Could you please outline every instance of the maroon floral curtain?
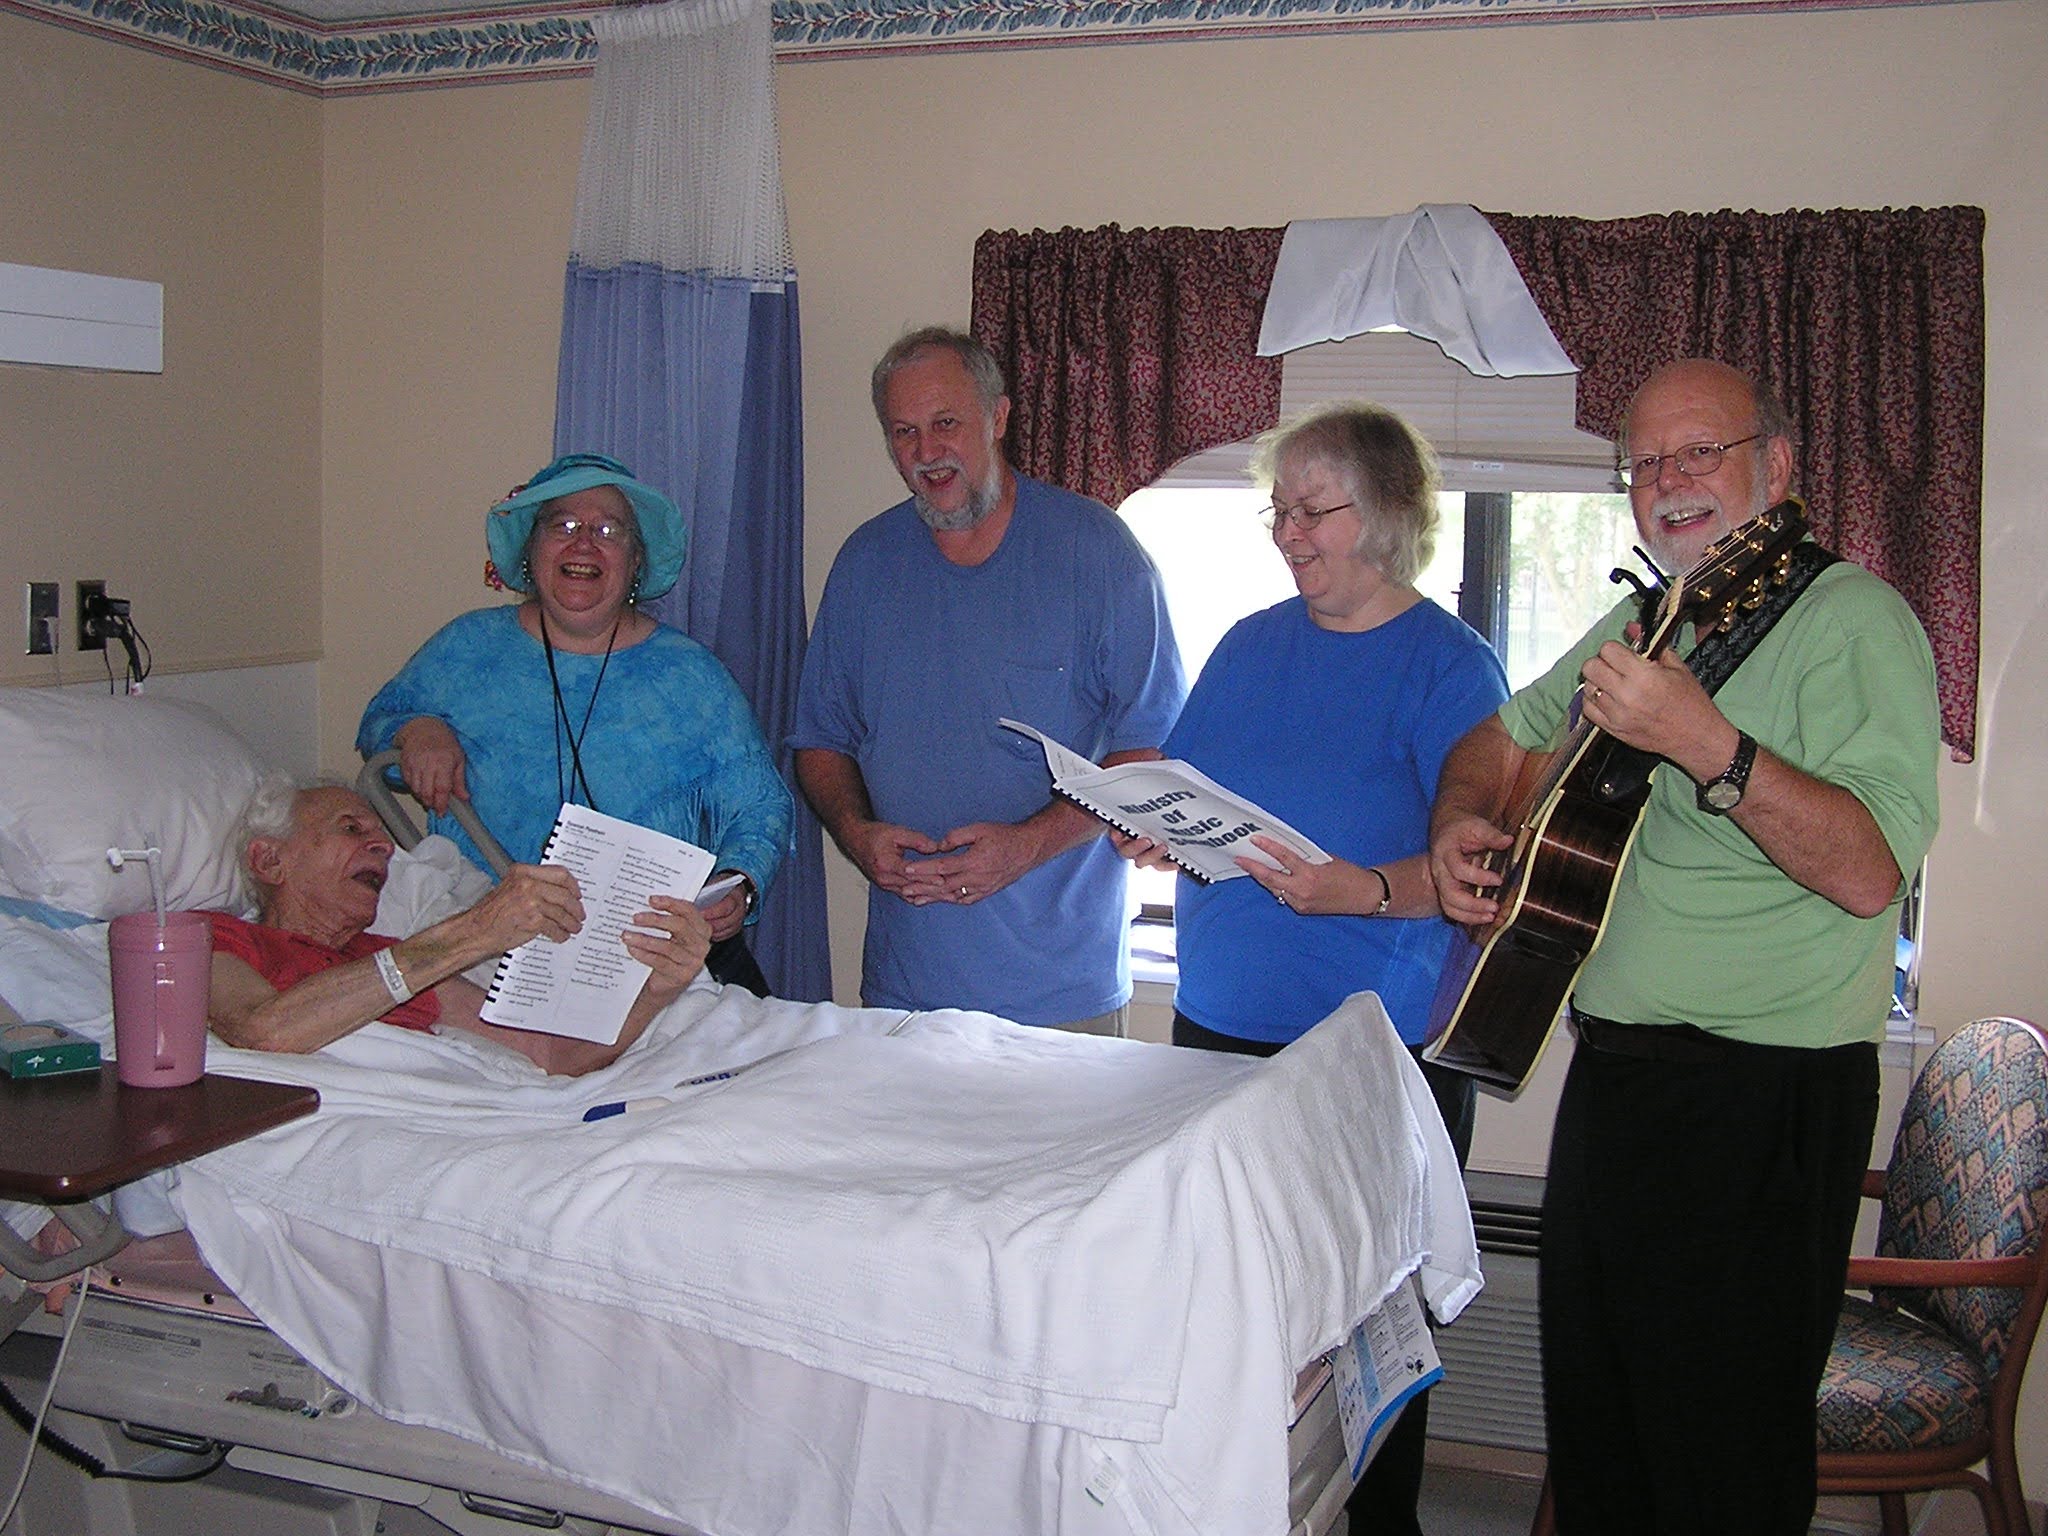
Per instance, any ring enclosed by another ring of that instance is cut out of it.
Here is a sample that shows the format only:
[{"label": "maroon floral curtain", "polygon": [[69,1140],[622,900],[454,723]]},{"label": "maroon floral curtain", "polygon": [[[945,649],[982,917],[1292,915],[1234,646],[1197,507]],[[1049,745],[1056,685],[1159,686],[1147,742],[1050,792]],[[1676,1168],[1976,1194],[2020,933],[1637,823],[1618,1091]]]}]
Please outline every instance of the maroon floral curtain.
[{"label": "maroon floral curtain", "polygon": [[1191,453],[1252,435],[1277,423],[1282,361],[1256,356],[1257,337],[1284,230],[1121,229],[1113,225],[1098,229],[983,233],[974,254],[972,330],[1002,362],[1011,390],[1009,458],[1023,472],[1114,505]]},{"label": "maroon floral curtain", "polygon": [[1784,400],[1799,435],[1799,480],[1819,541],[1889,581],[1906,597],[1929,633],[1939,671],[1942,735],[1960,760],[1974,751],[1978,651],[1983,314],[1981,209],[1956,207],[1894,211],[1675,214],[1606,221],[1488,214],[1560,343],[1579,367],[1578,425],[1613,438],[1632,393],[1655,365],[1685,355],[1717,358],[1762,380]]}]

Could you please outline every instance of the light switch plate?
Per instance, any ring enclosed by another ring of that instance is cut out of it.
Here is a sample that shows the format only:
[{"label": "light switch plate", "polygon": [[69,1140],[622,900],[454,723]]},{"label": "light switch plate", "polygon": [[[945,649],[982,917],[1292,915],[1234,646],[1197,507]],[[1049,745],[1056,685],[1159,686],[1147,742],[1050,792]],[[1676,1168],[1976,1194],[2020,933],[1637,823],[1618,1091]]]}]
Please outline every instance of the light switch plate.
[{"label": "light switch plate", "polygon": [[52,654],[56,651],[59,596],[59,584],[53,581],[26,583],[26,654],[30,656]]}]

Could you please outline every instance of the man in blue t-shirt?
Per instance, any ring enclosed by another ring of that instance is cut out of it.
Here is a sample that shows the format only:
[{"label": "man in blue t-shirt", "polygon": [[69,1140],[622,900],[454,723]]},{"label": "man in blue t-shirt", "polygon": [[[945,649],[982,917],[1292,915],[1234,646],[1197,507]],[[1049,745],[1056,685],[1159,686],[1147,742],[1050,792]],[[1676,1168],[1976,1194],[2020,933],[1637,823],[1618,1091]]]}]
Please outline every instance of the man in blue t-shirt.
[{"label": "man in blue t-shirt", "polygon": [[1097,762],[1153,757],[1184,702],[1185,684],[1157,570],[1120,520],[1101,504],[1015,474],[999,448],[1011,406],[996,359],[969,335],[934,327],[907,334],[875,366],[872,395],[890,453],[912,497],[859,527],[840,551],[824,589],[801,681],[792,743],[800,786],[835,842],[870,881],[861,999],[872,1007],[983,1009],[1024,1023],[1123,1034],[1129,999],[1124,868],[1093,817],[1055,796],[1038,743],[998,725],[1003,716],[1028,723]]}]

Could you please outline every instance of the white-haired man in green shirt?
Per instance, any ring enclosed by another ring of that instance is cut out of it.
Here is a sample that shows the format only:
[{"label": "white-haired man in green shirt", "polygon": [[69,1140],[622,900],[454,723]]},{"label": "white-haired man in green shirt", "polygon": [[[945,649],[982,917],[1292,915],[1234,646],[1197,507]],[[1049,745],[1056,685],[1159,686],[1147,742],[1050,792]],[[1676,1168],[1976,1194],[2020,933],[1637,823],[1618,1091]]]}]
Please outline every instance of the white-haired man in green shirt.
[{"label": "white-haired man in green shirt", "polygon": [[[1815,1504],[1815,1389],[1829,1349],[1878,1101],[1876,1049],[1889,1007],[1899,902],[1935,831],[1938,734],[1933,660],[1919,623],[1892,588],[1845,560],[1822,569],[1712,697],[1682,661],[1697,639],[1689,628],[1654,661],[1629,644],[1632,604],[1620,604],[1548,672],[1462,739],[1443,768],[1431,826],[1431,871],[1447,917],[1471,925],[1495,919],[1499,877],[1480,860],[1509,842],[1493,821],[1528,757],[1555,744],[1576,709],[1604,732],[1662,760],[1602,938],[1578,977],[1571,1003],[1577,1042],[1554,1129],[1544,1210],[1541,1286],[1549,1462],[1560,1528],[1570,1536],[1805,1533]],[[1693,358],[1658,368],[1637,392],[1624,428],[1622,461],[1639,533],[1665,570],[1689,571],[1710,544],[1786,497],[1795,455],[1783,410],[1741,372]]]}]

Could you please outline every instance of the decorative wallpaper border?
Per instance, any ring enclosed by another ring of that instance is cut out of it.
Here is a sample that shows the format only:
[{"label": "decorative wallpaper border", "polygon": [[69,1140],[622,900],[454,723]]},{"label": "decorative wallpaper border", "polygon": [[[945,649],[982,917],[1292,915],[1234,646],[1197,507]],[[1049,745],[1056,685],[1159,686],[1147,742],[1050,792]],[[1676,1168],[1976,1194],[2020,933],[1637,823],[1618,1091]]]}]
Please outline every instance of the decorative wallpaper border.
[{"label": "decorative wallpaper border", "polygon": [[[775,48],[779,57],[847,57],[925,49],[968,49],[1292,34],[1308,29],[1335,31],[1577,20],[1619,20],[1743,12],[1883,8],[1970,0],[1495,0],[773,0]],[[604,4],[538,4],[512,11],[443,13],[404,21],[328,24],[309,22],[248,0],[0,0],[0,8],[319,95],[580,75],[593,66],[597,46],[587,17]]]}]

